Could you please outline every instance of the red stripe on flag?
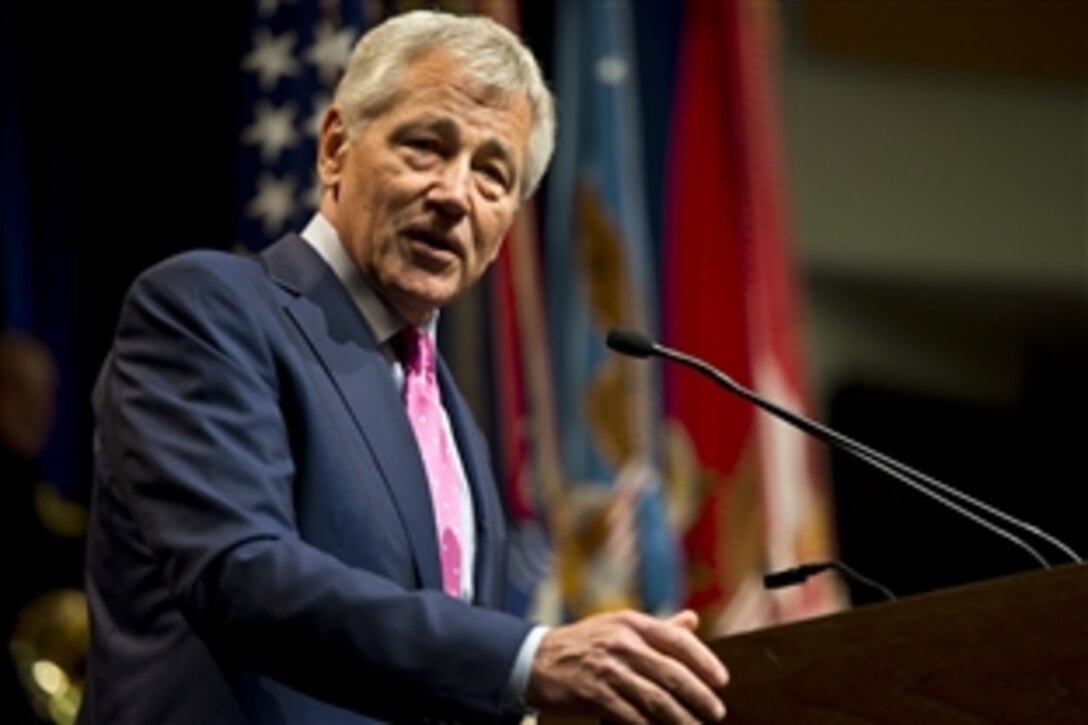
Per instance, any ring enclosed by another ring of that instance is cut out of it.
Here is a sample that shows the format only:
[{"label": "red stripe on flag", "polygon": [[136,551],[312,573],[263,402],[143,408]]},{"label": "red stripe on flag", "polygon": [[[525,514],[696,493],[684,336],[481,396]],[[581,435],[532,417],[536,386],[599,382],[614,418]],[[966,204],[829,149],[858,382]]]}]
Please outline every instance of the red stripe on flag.
[{"label": "red stripe on flag", "polygon": [[[771,51],[768,6],[741,2],[688,1],[683,25],[671,140],[666,223],[666,343],[702,357],[747,387],[775,384],[800,407],[803,396],[793,264],[786,238],[780,142]],[[706,380],[684,369],[666,370],[666,413],[688,431],[706,489],[685,540],[691,571],[688,604],[716,618],[731,605],[737,621],[723,626],[753,626],[819,609],[818,605],[785,606],[753,584],[773,560],[797,556],[801,538],[826,540],[825,506],[814,486],[810,460],[796,467],[797,450],[807,454],[808,444],[769,427],[749,404],[713,390]]]},{"label": "red stripe on flag", "polygon": [[492,270],[493,298],[492,315],[495,368],[494,381],[498,392],[497,401],[502,467],[500,474],[503,479],[502,484],[507,494],[509,513],[516,521],[532,518],[534,509],[531,492],[527,488],[529,460],[527,442],[528,413],[524,391],[522,353],[519,343],[519,338],[512,254],[512,238],[507,240]]},{"label": "red stripe on flag", "polygon": [[[743,385],[750,384],[751,377],[742,247],[739,240],[738,189],[740,159],[734,151],[735,119],[730,112],[735,96],[736,43],[730,38],[733,28],[727,3],[689,3],[683,24],[672,129],[666,215],[665,339],[668,344],[693,353],[726,370]],[[706,380],[686,370],[669,367],[665,373],[667,415],[681,422],[691,437],[700,466],[712,477],[713,486],[684,542],[696,573],[692,579],[688,603],[699,609],[731,596],[721,535],[730,511],[719,478],[737,476],[744,450],[749,446],[754,417],[750,407],[713,391]]]}]

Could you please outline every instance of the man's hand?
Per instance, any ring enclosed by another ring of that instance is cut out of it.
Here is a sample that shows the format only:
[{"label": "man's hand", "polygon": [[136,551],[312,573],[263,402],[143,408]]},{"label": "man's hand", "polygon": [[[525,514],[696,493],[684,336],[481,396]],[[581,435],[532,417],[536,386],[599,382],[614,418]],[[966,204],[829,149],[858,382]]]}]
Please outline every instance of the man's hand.
[{"label": "man's hand", "polygon": [[591,715],[625,723],[683,723],[720,721],[725,715],[725,706],[715,691],[725,687],[729,675],[719,660],[694,634],[699,619],[693,611],[683,611],[664,621],[632,610],[593,616],[572,624],[553,629],[544,636],[533,660],[526,696],[527,704],[547,713]]}]

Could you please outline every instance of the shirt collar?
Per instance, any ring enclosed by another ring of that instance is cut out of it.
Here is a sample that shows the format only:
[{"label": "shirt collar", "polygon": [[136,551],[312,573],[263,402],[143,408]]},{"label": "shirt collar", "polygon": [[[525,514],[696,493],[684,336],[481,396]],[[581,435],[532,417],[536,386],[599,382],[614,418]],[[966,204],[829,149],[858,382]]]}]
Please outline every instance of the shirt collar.
[{"label": "shirt collar", "polygon": [[[317,212],[301,233],[302,237],[330,267],[346,288],[378,343],[386,346],[394,336],[408,324],[380,298],[345,249],[336,229],[328,219]],[[438,315],[437,310],[422,327],[431,340],[436,342],[437,323]]]}]

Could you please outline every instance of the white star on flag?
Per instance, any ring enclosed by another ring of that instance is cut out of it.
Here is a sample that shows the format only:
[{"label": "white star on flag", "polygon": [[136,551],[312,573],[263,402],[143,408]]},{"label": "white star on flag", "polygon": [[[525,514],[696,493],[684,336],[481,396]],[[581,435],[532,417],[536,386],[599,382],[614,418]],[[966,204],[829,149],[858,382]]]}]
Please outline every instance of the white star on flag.
[{"label": "white star on flag", "polygon": [[262,160],[265,164],[275,163],[282,151],[298,142],[300,136],[295,126],[296,106],[290,102],[276,109],[269,101],[262,99],[256,104],[254,122],[242,132],[242,140],[247,143],[259,146]]},{"label": "white star on flag", "polygon": [[314,28],[314,42],[307,50],[305,54],[306,60],[316,67],[320,79],[324,85],[331,85],[337,78],[347,62],[356,33],[354,29],[349,27],[337,29],[327,22],[322,22]]},{"label": "white star on flag", "polygon": [[261,27],[254,32],[254,49],[242,60],[242,68],[257,73],[261,89],[266,92],[273,90],[281,77],[298,75],[300,70],[299,62],[291,55],[298,36],[295,32],[287,32],[276,38],[267,28]]},{"label": "white star on flag", "polygon": [[246,207],[247,216],[261,220],[265,233],[270,235],[279,231],[287,219],[291,218],[295,212],[296,181],[290,175],[280,180],[270,174],[262,173],[257,181],[258,190],[256,195]]}]

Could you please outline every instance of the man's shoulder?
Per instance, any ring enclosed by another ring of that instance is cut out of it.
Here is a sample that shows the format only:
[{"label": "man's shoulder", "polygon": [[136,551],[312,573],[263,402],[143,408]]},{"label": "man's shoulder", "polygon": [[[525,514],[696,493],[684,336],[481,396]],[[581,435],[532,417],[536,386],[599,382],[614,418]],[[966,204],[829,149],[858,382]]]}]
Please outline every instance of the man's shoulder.
[{"label": "man's shoulder", "polygon": [[171,292],[187,294],[220,287],[237,292],[252,288],[253,283],[266,276],[258,257],[250,253],[210,249],[193,249],[174,254],[159,261],[143,270],[134,280],[129,291],[130,296]]},{"label": "man's shoulder", "polygon": [[259,266],[256,256],[250,253],[213,249],[193,249],[177,253],[163,259],[148,267],[138,276],[138,280],[161,280],[179,276],[198,274],[252,274]]},{"label": "man's shoulder", "polygon": [[194,249],[172,255],[148,267],[133,280],[121,309],[184,315],[184,310],[197,314],[203,313],[229,316],[245,316],[264,306],[258,301],[271,299],[267,274],[258,257],[252,254],[210,249]]},{"label": "man's shoulder", "polygon": [[205,279],[213,283],[217,279],[231,285],[245,284],[245,279],[266,281],[271,273],[270,266],[275,266],[275,260],[285,258],[289,266],[296,266],[299,261],[299,250],[306,246],[297,234],[287,234],[274,242],[259,253],[239,248],[230,250],[206,248],[186,250],[169,256],[146,268],[136,278],[132,286],[191,284],[196,280]]}]

